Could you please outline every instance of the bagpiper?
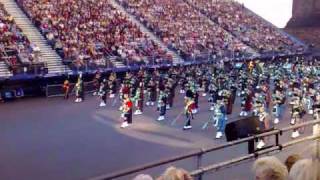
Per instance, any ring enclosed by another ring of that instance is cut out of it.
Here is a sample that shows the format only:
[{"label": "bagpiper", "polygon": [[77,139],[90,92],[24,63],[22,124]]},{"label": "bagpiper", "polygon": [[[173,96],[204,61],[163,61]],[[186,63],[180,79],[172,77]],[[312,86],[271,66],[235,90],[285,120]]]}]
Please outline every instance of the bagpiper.
[{"label": "bagpiper", "polygon": [[68,99],[69,98],[70,84],[68,79],[66,79],[63,84],[64,99]]},{"label": "bagpiper", "polygon": [[100,84],[101,80],[101,74],[98,70],[95,74],[95,76],[93,80],[93,85],[95,90],[93,94],[95,96],[99,94],[99,90],[101,83]]},{"label": "bagpiper", "polygon": [[125,128],[132,124],[132,110],[133,104],[128,95],[129,94],[125,94],[124,96],[124,100],[122,106],[123,106],[122,108],[122,112],[121,116],[123,120],[123,122],[121,126],[121,128]]},{"label": "bagpiper", "polygon": [[167,94],[167,104],[166,108],[169,109],[171,109],[173,106],[173,104],[175,96],[175,88],[176,86],[174,80],[171,78],[169,78],[168,81],[165,86],[165,90]]},{"label": "bagpiper", "polygon": [[272,98],[273,100],[273,107],[272,111],[275,118],[274,120],[274,124],[278,124],[279,122],[279,118],[281,118],[282,114],[283,104],[284,106],[285,99],[284,95],[282,93],[281,89],[277,89],[279,88],[275,89],[275,93]]},{"label": "bagpiper", "polygon": [[107,90],[108,92],[107,82],[105,78],[100,84],[99,90],[98,94],[101,100],[99,107],[100,105],[100,107],[104,107],[106,106],[107,98]]},{"label": "bagpiper", "polygon": [[[299,89],[295,88],[293,94],[290,104],[292,105],[291,116],[291,120],[290,124],[293,125],[299,123],[302,115],[302,109],[303,111],[302,102],[301,91]],[[291,137],[294,138],[296,138],[300,136],[299,129],[294,129]]]},{"label": "bagpiper", "polygon": [[162,90],[160,90],[159,93],[158,104],[158,108],[157,108],[160,113],[158,119],[156,120],[160,121],[165,120],[166,111],[167,97],[166,93]]},{"label": "bagpiper", "polygon": [[[269,115],[268,114],[265,110],[265,108],[262,104],[262,102],[260,108],[257,109],[257,116],[259,117],[260,127],[262,129],[270,129]],[[265,145],[264,138],[259,138],[259,140],[257,144],[257,149],[260,149],[264,147]]]},{"label": "bagpiper", "polygon": [[77,82],[75,86],[76,98],[75,102],[77,102],[78,103],[83,101],[84,99],[84,85],[82,79],[82,74],[80,74],[78,78]]},{"label": "bagpiper", "polygon": [[143,112],[143,105],[144,97],[143,82],[140,82],[139,85],[140,86],[136,89],[135,96],[133,97],[136,109],[136,112],[135,110],[134,115],[141,115]]},{"label": "bagpiper", "polygon": [[308,114],[312,115],[313,113],[313,107],[312,109],[315,100],[316,98],[316,89],[315,91],[314,86],[311,82],[310,84],[308,84],[307,90],[305,94],[306,94],[306,97],[303,99],[305,99],[306,109],[308,110]]},{"label": "bagpiper", "polygon": [[241,109],[240,116],[248,116],[248,114],[251,110],[252,102],[252,94],[250,90],[248,89],[246,89],[241,92]]},{"label": "bagpiper", "polygon": [[156,101],[157,95],[157,91],[156,84],[152,78],[148,83],[147,88],[147,100],[146,105],[149,106],[154,106],[154,105]]},{"label": "bagpiper", "polygon": [[193,109],[195,108],[195,104],[193,99],[191,98],[185,97],[185,107],[184,111],[185,109],[186,122],[185,127],[184,125],[183,130],[188,130],[192,128],[191,123],[192,118],[193,120]]},{"label": "bagpiper", "polygon": [[[123,83],[122,81],[121,87],[119,91],[120,94],[119,95],[120,100],[122,103],[125,99],[125,95],[127,95],[129,98],[131,94],[130,86],[130,82],[127,80],[123,80]],[[122,107],[124,106],[120,106],[119,110],[122,111]]]},{"label": "bagpiper", "polygon": [[209,86],[209,92],[210,96],[208,100],[208,101],[210,105],[210,111],[213,111],[217,100],[218,95],[218,91],[217,88],[213,82],[211,82]]},{"label": "bagpiper", "polygon": [[224,129],[225,131],[226,121],[226,106],[222,96],[219,96],[217,100],[217,103],[215,107],[214,113],[215,125],[217,128],[216,139],[220,139],[223,135]]},{"label": "bagpiper", "polygon": [[117,89],[116,74],[114,73],[112,73],[109,78],[108,84],[109,92],[109,98],[115,98],[115,96]]},{"label": "bagpiper", "polygon": [[313,106],[313,116],[315,120],[320,120],[320,92],[318,92],[315,96],[315,100]]},{"label": "bagpiper", "polygon": [[205,76],[202,80],[202,84],[200,85],[203,87],[201,87],[203,91],[202,95],[203,97],[207,96],[207,94],[209,91],[209,83],[207,78]]}]

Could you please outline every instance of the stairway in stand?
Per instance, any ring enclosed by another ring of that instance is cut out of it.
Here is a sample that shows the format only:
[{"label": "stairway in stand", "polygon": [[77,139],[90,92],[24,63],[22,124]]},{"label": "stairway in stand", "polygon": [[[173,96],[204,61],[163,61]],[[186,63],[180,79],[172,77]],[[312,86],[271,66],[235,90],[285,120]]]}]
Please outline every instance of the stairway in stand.
[{"label": "stairway in stand", "polygon": [[128,12],[115,0],[110,0],[109,2],[115,7],[128,17],[130,21],[137,25],[143,33],[147,34],[151,39],[161,47],[167,51],[173,58],[173,63],[174,65],[183,63],[184,61],[175,51],[168,49],[168,47],[157,37],[148,29],[140,22],[136,19],[136,17],[132,15]]},{"label": "stairway in stand", "polygon": [[117,61],[117,57],[115,56],[108,56],[108,60],[117,68],[125,68],[126,67],[122,61]]},{"label": "stairway in stand", "polygon": [[0,61],[0,77],[3,78],[7,78],[12,76],[12,74],[9,70],[7,65],[2,61]]},{"label": "stairway in stand", "polygon": [[0,3],[4,4],[4,6],[6,10],[14,19],[17,25],[21,28],[23,32],[31,42],[35,44],[40,48],[41,52],[41,61],[46,63],[48,68],[48,73],[50,74],[65,73],[71,72],[71,71],[67,66],[63,65],[61,57],[48,45],[46,40],[39,31],[33,24],[30,20],[18,6],[14,0],[0,0]]}]

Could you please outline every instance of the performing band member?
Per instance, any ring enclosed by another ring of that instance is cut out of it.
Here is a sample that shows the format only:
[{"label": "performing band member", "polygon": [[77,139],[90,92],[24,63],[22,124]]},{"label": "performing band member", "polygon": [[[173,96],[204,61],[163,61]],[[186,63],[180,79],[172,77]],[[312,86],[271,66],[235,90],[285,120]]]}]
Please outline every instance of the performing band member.
[{"label": "performing band member", "polygon": [[143,84],[141,81],[138,86],[140,86],[136,89],[135,96],[132,98],[134,99],[135,107],[137,108],[135,112],[134,111],[134,115],[141,115],[143,111],[143,107],[144,103],[143,105],[144,95]]},{"label": "performing band member", "polygon": [[154,106],[154,104],[156,101],[157,95],[157,91],[156,84],[153,79],[151,79],[148,84],[147,89],[147,100],[146,105],[149,106]]},{"label": "performing band member", "polygon": [[76,98],[75,102],[82,102],[84,99],[84,85],[82,79],[82,74],[80,74],[78,78],[78,80],[75,86]]},{"label": "performing band member", "polygon": [[283,107],[282,107],[284,104],[284,96],[281,92],[280,89],[276,89],[275,92],[275,94],[273,96],[273,109],[272,111],[275,118],[274,120],[274,124],[278,124],[279,122],[279,118],[281,118],[282,112]]},{"label": "performing band member", "polygon": [[101,73],[98,71],[97,71],[93,80],[93,85],[95,90],[93,94],[94,96],[98,95],[100,86]]},{"label": "performing band member", "polygon": [[123,120],[123,122],[121,126],[121,128],[125,128],[132,124],[132,110],[133,104],[128,95],[129,94],[125,94],[124,96],[124,100],[122,106],[123,106],[122,109],[122,114],[121,116]]},{"label": "performing band member", "polygon": [[117,89],[116,74],[114,73],[112,73],[109,78],[108,84],[109,92],[109,97],[111,98],[115,98],[116,91]]},{"label": "performing band member", "polygon": [[[257,115],[259,118],[260,125],[260,129],[264,129],[265,130],[270,129],[270,125],[268,113],[265,110],[264,106],[262,105],[257,111]],[[257,145],[257,149],[260,149],[264,147],[265,145],[264,138],[260,138]]]},{"label": "performing band member", "polygon": [[174,80],[170,79],[169,80],[168,82],[167,82],[165,86],[165,90],[167,95],[167,102],[166,109],[168,110],[172,108],[174,99],[174,89],[172,81]]},{"label": "performing band member", "polygon": [[214,83],[212,83],[209,85],[209,89],[210,99],[209,97],[208,101],[210,105],[210,111],[213,111],[214,109],[215,104],[216,104],[218,93],[218,91]]},{"label": "performing band member", "polygon": [[156,120],[160,121],[165,120],[166,111],[167,97],[167,96],[164,91],[160,91],[159,95],[158,104],[158,109],[160,113],[158,119]]},{"label": "performing band member", "polygon": [[253,100],[254,104],[253,102],[253,114],[254,116],[258,116],[259,112],[260,109],[264,107],[263,103],[264,99],[263,101],[263,96],[258,91],[256,92],[255,93]]},{"label": "performing band member", "polygon": [[209,91],[209,83],[207,79],[208,78],[203,78],[202,82],[201,86],[202,85],[203,92],[202,95],[203,97],[207,96],[207,94]]},{"label": "performing band member", "polygon": [[[119,97],[122,103],[124,100],[125,95],[130,96],[131,93],[130,88],[130,83],[128,81],[124,80],[121,86],[121,88],[119,92],[121,94],[119,94],[120,96]],[[122,106],[121,105],[119,109],[120,111],[122,110]]]},{"label": "performing band member", "polygon": [[320,120],[320,93],[318,92],[315,96],[315,100],[313,106],[313,116],[315,120]]},{"label": "performing band member", "polygon": [[241,92],[241,109],[240,116],[248,116],[248,114],[251,110],[252,96],[252,92],[251,94],[250,90],[246,89],[245,90]]},{"label": "performing band member", "polygon": [[70,84],[68,79],[66,79],[63,84],[64,99],[68,99],[69,98]]},{"label": "performing band member", "polygon": [[[291,118],[291,125],[295,125],[295,124],[299,123],[302,115],[303,108],[302,103],[302,99],[300,90],[299,90],[295,88],[292,99],[290,103],[292,105]],[[294,129],[291,137],[294,138],[296,138],[300,136],[299,129]]]},{"label": "performing band member", "polygon": [[215,125],[217,128],[216,139],[220,139],[223,135],[224,129],[225,131],[226,121],[226,106],[224,101],[222,97],[220,97],[222,96],[218,97],[216,107],[215,105],[214,115],[215,121]]},{"label": "performing band member", "polygon": [[193,99],[191,98],[186,97],[185,100],[185,108],[186,122],[185,127],[184,125],[183,130],[188,130],[192,128],[191,123],[192,118],[193,120],[193,112],[192,114],[194,107],[195,109],[195,103]]},{"label": "performing band member", "polygon": [[314,88],[314,85],[313,84],[309,84],[307,90],[305,99],[306,109],[309,112],[307,113],[312,115],[313,113],[313,105],[316,98],[316,92]]},{"label": "performing band member", "polygon": [[98,106],[102,107],[106,106],[107,96],[107,89],[108,91],[106,79],[104,79],[100,84],[99,90],[98,94],[101,99],[100,105]]},{"label": "performing band member", "polygon": [[194,98],[193,96],[194,103],[194,107],[192,113],[194,114],[198,113],[199,107],[199,95],[196,89],[193,89]]}]

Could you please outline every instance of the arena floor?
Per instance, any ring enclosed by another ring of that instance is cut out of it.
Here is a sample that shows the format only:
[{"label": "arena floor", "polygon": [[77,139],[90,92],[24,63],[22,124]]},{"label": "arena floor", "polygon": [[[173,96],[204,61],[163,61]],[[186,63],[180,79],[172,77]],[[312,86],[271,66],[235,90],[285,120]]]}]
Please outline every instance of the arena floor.
[{"label": "arena floor", "polygon": [[[97,97],[87,96],[85,101],[79,104],[73,103],[73,99],[66,101],[61,98],[41,98],[21,100],[0,105],[0,179],[13,180],[67,180],[98,179],[103,175],[110,173],[181,154],[203,147],[209,147],[226,142],[225,139],[215,140],[215,129],[211,127],[205,131],[200,128],[207,121],[210,114],[206,98],[200,97],[200,113],[196,115],[193,124],[193,130],[183,131],[184,117],[180,118],[175,125],[171,127],[171,121],[183,110],[182,97],[179,93],[176,97],[174,108],[168,112],[167,120],[163,122],[154,121],[158,115],[154,108],[146,107],[144,114],[133,117],[134,125],[126,129],[120,129],[120,113],[117,109],[119,104],[115,107],[111,107],[110,99],[106,108],[98,108],[99,101]],[[230,159],[247,153],[247,144],[237,146],[212,153],[206,156],[203,164],[211,164]],[[232,169],[222,171],[215,174],[220,179],[248,179],[250,162]],[[191,170],[195,168],[195,158],[179,162],[174,165]],[[239,113],[238,98],[233,112],[228,121],[236,120]],[[287,110],[284,118],[277,127],[289,126],[289,115]],[[164,166],[147,172],[157,176],[168,166]],[[282,137],[280,141],[285,142],[290,138],[289,134]],[[122,179],[130,179],[128,176]],[[308,114],[306,118],[311,119]]]}]

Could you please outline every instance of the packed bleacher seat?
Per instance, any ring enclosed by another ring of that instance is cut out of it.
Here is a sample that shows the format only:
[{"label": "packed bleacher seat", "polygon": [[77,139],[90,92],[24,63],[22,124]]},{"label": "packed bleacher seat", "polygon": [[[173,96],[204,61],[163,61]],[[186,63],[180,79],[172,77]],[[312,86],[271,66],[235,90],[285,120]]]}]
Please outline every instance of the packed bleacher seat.
[{"label": "packed bleacher seat", "polygon": [[20,28],[16,25],[13,18],[6,11],[3,5],[0,2],[0,61],[4,61],[8,66],[11,71],[15,74],[19,71],[20,67],[24,65],[29,65],[37,62],[39,59],[38,53],[36,51],[37,47],[29,42],[27,38],[23,33]]},{"label": "packed bleacher seat", "polygon": [[208,17],[212,20],[244,42],[255,49],[260,53],[294,53],[298,51],[301,51],[302,47],[298,45],[294,42],[287,36],[282,33],[276,28],[269,23],[247,9],[241,4],[235,1],[231,0],[217,0],[213,1],[205,0],[188,0],[191,4],[202,12]]},{"label": "packed bleacher seat", "polygon": [[172,59],[165,50],[160,47],[145,34],[122,13],[105,0],[80,0],[76,1],[62,0],[18,0],[18,2],[24,9],[45,36],[50,44],[63,58],[66,61],[72,62],[77,68],[82,67],[88,64],[95,65],[98,67],[102,67],[106,65],[106,60],[110,57],[115,57],[123,61],[127,65],[158,63],[171,63]]},{"label": "packed bleacher seat", "polygon": [[193,59],[207,55],[224,56],[232,57],[235,55],[241,56],[248,53],[248,47],[240,41],[235,38],[227,32],[211,21],[194,8],[182,0],[143,0],[139,1],[133,0],[118,0],[130,13],[135,15],[138,19],[150,29],[157,34],[160,38],[169,48],[177,50],[182,55],[184,59]]}]

